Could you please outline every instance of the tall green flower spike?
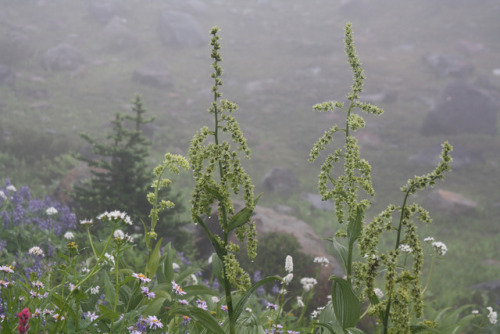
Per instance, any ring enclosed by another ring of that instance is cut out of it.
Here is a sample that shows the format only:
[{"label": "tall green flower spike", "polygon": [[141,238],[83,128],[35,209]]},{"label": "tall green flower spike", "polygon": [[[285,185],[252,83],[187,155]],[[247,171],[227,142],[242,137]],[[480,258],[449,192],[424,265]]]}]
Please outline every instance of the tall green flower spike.
[{"label": "tall green flower spike", "polygon": [[[256,203],[254,196],[254,187],[249,176],[241,164],[240,157],[241,152],[248,159],[250,155],[250,150],[237,121],[233,115],[238,108],[236,104],[226,100],[219,100],[223,96],[219,89],[222,85],[222,69],[219,64],[222,60],[218,33],[220,28],[215,27],[210,30],[212,51],[211,53],[213,72],[211,76],[215,82],[212,88],[213,100],[208,111],[214,118],[214,128],[203,127],[193,137],[189,151],[189,158],[195,182],[192,198],[192,208],[191,212],[193,221],[200,224],[204,229],[223,265],[222,275],[229,315],[233,314],[232,295],[232,286],[242,293],[250,287],[250,279],[248,275],[240,266],[236,258],[236,254],[239,250],[239,246],[229,241],[230,232],[234,232],[237,238],[242,242],[247,239],[248,256],[252,259],[257,255],[256,244],[256,229],[254,223],[250,222],[250,218]],[[222,233],[221,237],[212,233],[201,217],[210,215],[214,205],[217,205],[217,215]],[[235,213],[231,192],[236,195],[241,192],[246,207]],[[223,140],[226,135],[230,140]]]},{"label": "tall green flower spike", "polygon": [[[347,239],[347,247],[334,238],[333,242],[346,268],[346,281],[334,277],[332,288],[332,301],[333,311],[343,327],[346,323],[354,325],[360,318],[353,319],[341,318],[347,314],[359,314],[361,301],[368,297],[371,305],[369,310],[371,314],[379,317],[383,326],[383,333],[410,333],[410,314],[422,316],[423,304],[420,277],[423,266],[423,250],[412,218],[416,217],[424,223],[430,223],[429,213],[417,204],[407,204],[408,197],[418,191],[435,184],[437,179],[444,179],[444,172],[449,171],[451,145],[444,143],[440,163],[433,172],[412,178],[401,189],[405,194],[402,206],[390,205],[365,226],[363,220],[370,201],[366,199],[358,200],[358,194],[361,190],[371,197],[375,195],[371,179],[371,167],[367,161],[360,158],[359,149],[353,133],[365,126],[365,121],[359,114],[353,113],[356,108],[367,113],[380,115],[384,111],[378,107],[358,100],[363,88],[364,73],[354,48],[351,23],[347,23],[345,31],[345,43],[348,60],[354,76],[351,92],[347,96],[347,106],[340,102],[326,102],[313,106],[315,110],[326,112],[341,110],[347,114],[344,128],[334,124],[314,145],[309,156],[309,162],[314,162],[333,140],[334,135],[340,132],[344,134],[345,140],[343,147],[335,150],[327,156],[321,167],[318,179],[318,188],[323,200],[333,199],[336,217],[339,223],[347,223],[346,230],[336,231],[336,238]],[[382,232],[396,232],[395,248],[379,255],[379,239]],[[374,293],[376,277],[384,270],[386,297],[382,302]],[[359,240],[360,253],[365,261],[353,262],[353,245]],[[343,160],[344,170],[337,178],[332,177],[333,165]],[[411,270],[401,266],[400,256],[412,265]],[[399,222],[393,225],[393,214],[399,214]]]}]

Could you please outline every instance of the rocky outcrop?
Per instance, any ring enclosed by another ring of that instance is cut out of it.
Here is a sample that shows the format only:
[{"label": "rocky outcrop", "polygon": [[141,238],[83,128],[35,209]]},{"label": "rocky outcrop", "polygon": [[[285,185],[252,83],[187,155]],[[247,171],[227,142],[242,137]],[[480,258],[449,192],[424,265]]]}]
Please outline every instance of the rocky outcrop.
[{"label": "rocky outcrop", "polygon": [[440,189],[436,189],[427,196],[425,206],[443,213],[454,216],[473,213],[477,207],[477,203],[467,198],[460,194],[445,190]]},{"label": "rocky outcrop", "polygon": [[449,84],[441,91],[436,101],[435,106],[428,114],[425,119],[420,132],[424,135],[443,135],[467,133],[493,134],[497,134],[497,115],[499,106],[489,94],[474,86],[465,82],[457,81]]}]

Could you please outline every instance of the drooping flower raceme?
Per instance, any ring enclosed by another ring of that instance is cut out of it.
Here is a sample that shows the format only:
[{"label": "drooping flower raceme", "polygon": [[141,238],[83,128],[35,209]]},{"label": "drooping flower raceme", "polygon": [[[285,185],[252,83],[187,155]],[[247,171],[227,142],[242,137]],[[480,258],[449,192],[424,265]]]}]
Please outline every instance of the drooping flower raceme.
[{"label": "drooping flower raceme", "polygon": [[495,324],[497,323],[497,312],[492,310],[494,309],[491,307],[487,307],[488,312],[489,310],[488,318],[489,322],[494,325]]}]

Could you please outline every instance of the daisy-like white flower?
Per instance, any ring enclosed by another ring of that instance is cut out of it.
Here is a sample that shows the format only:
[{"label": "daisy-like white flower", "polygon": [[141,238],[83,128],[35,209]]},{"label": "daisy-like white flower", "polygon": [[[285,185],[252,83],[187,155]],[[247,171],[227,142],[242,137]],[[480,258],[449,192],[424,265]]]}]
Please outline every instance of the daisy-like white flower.
[{"label": "daisy-like white flower", "polygon": [[432,242],[432,245],[434,249],[437,253],[438,255],[443,256],[446,254],[447,250],[448,250],[446,245],[442,242],[438,241],[434,242]]},{"label": "daisy-like white flower", "polygon": [[2,271],[6,273],[12,273],[15,271],[9,266],[2,265],[4,266],[0,266],[0,271]]},{"label": "daisy-like white flower", "polygon": [[93,220],[91,219],[83,219],[85,220],[81,220],[80,223],[80,224],[85,226],[89,226],[93,224]]},{"label": "daisy-like white flower", "polygon": [[41,314],[41,310],[40,308],[36,308],[34,312],[33,312],[31,316],[34,318],[39,318]]},{"label": "daisy-like white flower", "polygon": [[32,283],[33,286],[38,289],[42,289],[44,288],[44,284],[43,283],[39,281],[36,281]]},{"label": "daisy-like white flower", "polygon": [[139,279],[141,282],[146,283],[151,281],[151,279],[147,278],[144,274],[140,273],[134,273],[133,272],[132,277]]},{"label": "daisy-like white flower", "polygon": [[100,287],[98,286],[94,286],[96,287],[91,287],[90,289],[90,293],[93,295],[100,293],[99,292]]},{"label": "daisy-like white flower", "polygon": [[406,253],[412,253],[413,251],[413,250],[409,245],[405,244],[400,244],[398,248],[401,252]]},{"label": "daisy-like white flower", "polygon": [[303,288],[306,292],[310,291],[318,283],[316,279],[312,278],[305,277],[301,279],[300,282],[302,284]]},{"label": "daisy-like white flower", "polygon": [[155,297],[155,293],[150,291],[148,287],[141,287],[141,291],[144,296],[148,298],[146,299],[154,299]]},{"label": "daisy-like white flower", "polygon": [[278,308],[279,307],[275,304],[268,302],[267,303],[266,308],[269,309],[277,310]]},{"label": "daisy-like white flower", "polygon": [[181,287],[177,284],[176,283],[175,281],[170,282],[172,283],[172,290],[176,293],[174,294],[181,295],[185,295],[186,293],[187,292],[183,291]]},{"label": "daisy-like white flower", "polygon": [[89,312],[91,311],[87,312],[87,316],[91,322],[92,322],[98,318],[98,317],[95,312]]},{"label": "daisy-like white flower", "polygon": [[50,216],[53,215],[57,214],[58,212],[58,210],[54,207],[50,207],[46,209],[46,214]]},{"label": "daisy-like white flower", "polygon": [[488,312],[489,310],[488,318],[489,322],[494,325],[495,324],[497,323],[497,312],[493,311],[493,308],[491,307],[487,307]]},{"label": "daisy-like white flower", "polygon": [[382,299],[384,297],[384,293],[378,288],[376,288],[373,290],[376,296],[380,299]]},{"label": "daisy-like white flower", "polygon": [[65,317],[57,313],[52,316],[56,321],[62,321],[66,318]]},{"label": "daisy-like white flower", "polygon": [[36,246],[35,246],[31,248],[30,248],[28,252],[31,255],[43,257],[44,256],[44,252],[40,247]]},{"label": "daisy-like white flower", "polygon": [[323,266],[326,267],[329,265],[329,260],[325,257],[315,257],[313,261],[314,263],[318,263]]},{"label": "daisy-like white flower", "polygon": [[197,303],[197,307],[202,309],[204,310],[208,310],[208,307],[206,302],[200,299],[199,299],[195,302]]},{"label": "daisy-like white flower", "polygon": [[285,270],[289,273],[293,272],[293,260],[292,256],[288,255],[286,256],[285,265]]},{"label": "daisy-like white flower", "polygon": [[64,234],[64,238],[68,240],[73,240],[75,238],[73,233],[69,231]]},{"label": "daisy-like white flower", "polygon": [[148,316],[147,321],[148,324],[150,329],[154,329],[163,328],[163,325],[159,319],[155,316]]}]

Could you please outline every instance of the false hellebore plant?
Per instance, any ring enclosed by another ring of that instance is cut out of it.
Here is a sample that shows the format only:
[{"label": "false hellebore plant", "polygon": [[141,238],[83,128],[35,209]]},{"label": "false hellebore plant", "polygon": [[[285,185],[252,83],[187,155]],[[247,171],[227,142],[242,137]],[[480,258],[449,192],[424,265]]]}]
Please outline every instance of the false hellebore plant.
[{"label": "false hellebore plant", "polygon": [[[359,94],[362,90],[364,77],[362,68],[354,48],[351,23],[348,23],[345,30],[345,43],[348,60],[354,75],[354,82],[345,104],[340,102],[326,102],[314,106],[315,111],[332,112],[338,109],[346,113],[345,127],[333,126],[316,142],[311,151],[309,161],[315,161],[337,133],[345,135],[345,144],[326,157],[319,174],[318,188],[323,200],[334,200],[336,217],[339,223],[346,225],[346,230],[339,230],[331,240],[345,267],[346,278],[332,277],[332,302],[319,319],[319,325],[332,333],[362,333],[355,327],[361,317],[361,302],[368,298],[370,305],[368,310],[370,314],[378,317],[383,328],[383,333],[407,333],[428,328],[424,324],[409,326],[412,319],[423,317],[423,305],[420,279],[423,262],[423,250],[412,218],[416,216],[421,221],[425,223],[431,222],[428,212],[416,203],[408,204],[409,196],[424,188],[434,185],[437,179],[443,179],[445,171],[449,171],[451,145],[444,143],[440,163],[433,172],[412,179],[400,190],[405,194],[402,206],[390,205],[369,223],[364,225],[365,214],[371,202],[366,199],[358,200],[359,191],[363,190],[370,198],[375,195],[371,180],[371,165],[365,160],[360,158],[359,148],[353,133],[365,126],[365,121],[359,114],[353,113],[356,108],[368,113],[379,115],[383,113],[382,109],[373,105],[359,101]],[[382,254],[378,248],[379,237],[384,232],[396,232],[394,249]],[[381,272],[385,272],[385,297],[380,298],[381,294],[376,295],[375,280]],[[335,179],[332,175],[333,165],[340,161],[344,162],[344,172]],[[363,262],[353,262],[354,244],[358,241]],[[412,261],[412,269],[407,269],[405,265]],[[399,219],[393,222],[393,215],[398,215]],[[341,240],[347,238],[347,245]]]},{"label": "false hellebore plant", "polygon": [[[236,321],[243,310],[246,300],[261,285],[272,280],[282,280],[278,277],[269,277],[262,280],[250,287],[250,279],[248,275],[241,267],[235,257],[240,247],[229,239],[232,231],[240,242],[246,240],[249,259],[253,259],[257,254],[256,226],[250,219],[258,198],[254,198],[252,181],[242,166],[239,155],[244,152],[246,158],[250,157],[250,150],[237,121],[233,114],[237,109],[237,105],[227,100],[220,100],[222,94],[219,89],[222,85],[222,69],[219,64],[222,60],[218,33],[220,28],[215,27],[210,30],[212,37],[211,42],[212,50],[211,55],[214,71],[211,76],[214,80],[214,84],[212,88],[213,96],[213,101],[208,111],[214,118],[214,126],[212,130],[205,126],[198,131],[193,137],[189,151],[189,158],[195,182],[195,186],[192,195],[192,219],[201,225],[215,250],[216,256],[213,261],[215,274],[223,286],[227,305],[228,317],[226,324],[231,334],[235,333]],[[210,216],[213,209],[213,205],[217,205],[217,215],[222,235],[214,234],[204,222],[201,216]],[[231,192],[236,195],[242,190],[245,207],[239,211],[235,213]],[[233,288],[244,295],[235,306],[233,302]],[[231,138],[232,144],[224,139],[224,134]],[[236,149],[232,149],[232,145],[236,145]]]}]

